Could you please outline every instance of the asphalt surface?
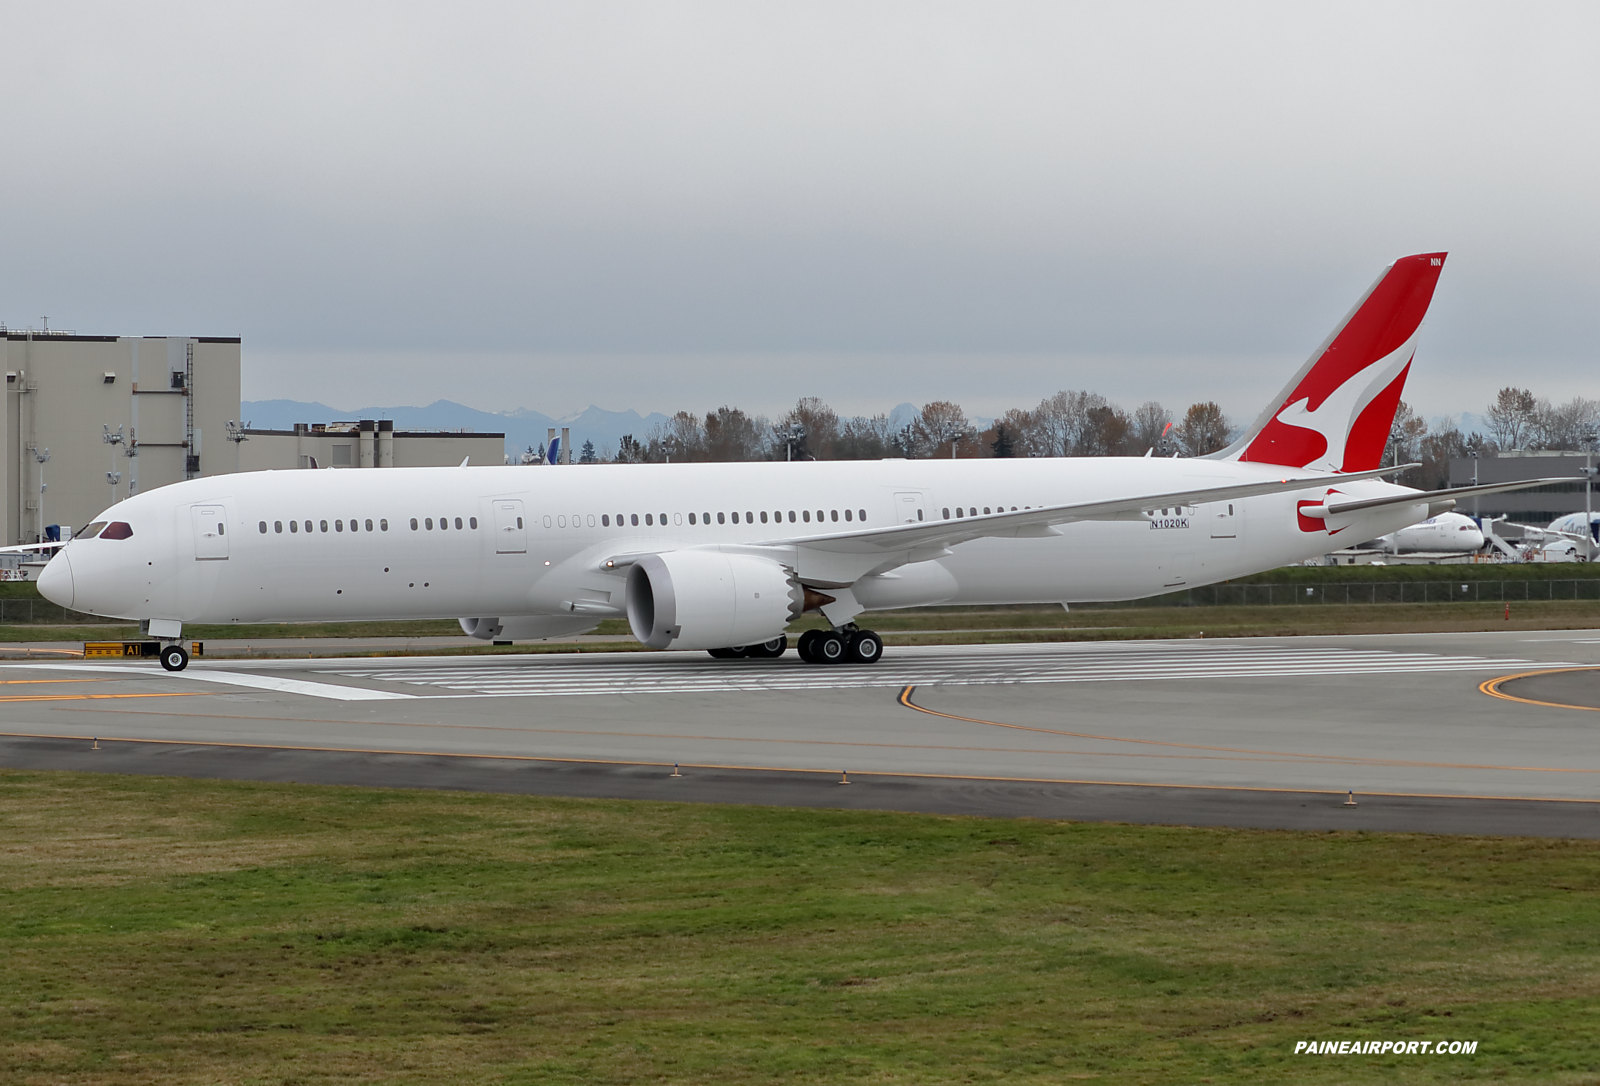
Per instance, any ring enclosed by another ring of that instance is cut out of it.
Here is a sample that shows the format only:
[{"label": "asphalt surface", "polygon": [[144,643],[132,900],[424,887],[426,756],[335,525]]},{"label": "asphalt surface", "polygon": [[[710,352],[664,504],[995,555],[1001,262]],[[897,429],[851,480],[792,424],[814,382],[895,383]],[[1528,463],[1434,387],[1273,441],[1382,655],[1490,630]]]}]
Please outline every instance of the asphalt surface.
[{"label": "asphalt surface", "polygon": [[11,661],[0,666],[0,766],[622,798],[641,798],[1204,825],[1600,837],[1600,631],[1580,631],[894,648],[874,667],[810,667],[789,656],[776,661],[713,661],[703,654],[669,653],[197,662],[173,676],[151,663]]}]

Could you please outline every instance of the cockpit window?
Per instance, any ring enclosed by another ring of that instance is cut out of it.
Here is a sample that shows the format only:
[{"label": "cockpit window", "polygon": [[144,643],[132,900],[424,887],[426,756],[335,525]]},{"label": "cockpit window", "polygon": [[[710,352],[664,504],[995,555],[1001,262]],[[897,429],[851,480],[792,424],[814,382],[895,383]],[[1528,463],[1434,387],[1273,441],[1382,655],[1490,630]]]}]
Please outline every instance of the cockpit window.
[{"label": "cockpit window", "polygon": [[105,527],[107,522],[102,521],[91,523],[75,533],[73,539],[86,539],[96,537]]},{"label": "cockpit window", "polygon": [[133,528],[126,522],[112,522],[99,533],[101,539],[127,539],[133,535]]}]

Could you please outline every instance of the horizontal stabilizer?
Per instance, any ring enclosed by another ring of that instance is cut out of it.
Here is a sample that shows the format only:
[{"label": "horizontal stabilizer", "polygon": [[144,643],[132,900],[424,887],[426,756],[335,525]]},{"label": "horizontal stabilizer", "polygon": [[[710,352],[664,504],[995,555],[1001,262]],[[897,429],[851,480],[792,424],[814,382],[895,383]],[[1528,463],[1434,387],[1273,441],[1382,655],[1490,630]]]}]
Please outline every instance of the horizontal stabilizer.
[{"label": "horizontal stabilizer", "polygon": [[1370,499],[1327,503],[1323,505],[1302,507],[1299,511],[1301,515],[1314,518],[1322,518],[1388,506],[1430,504],[1495,493],[1512,491],[1559,483],[1571,483],[1571,477],[1563,477],[1507,482],[1424,492],[1417,491],[1406,494]]}]

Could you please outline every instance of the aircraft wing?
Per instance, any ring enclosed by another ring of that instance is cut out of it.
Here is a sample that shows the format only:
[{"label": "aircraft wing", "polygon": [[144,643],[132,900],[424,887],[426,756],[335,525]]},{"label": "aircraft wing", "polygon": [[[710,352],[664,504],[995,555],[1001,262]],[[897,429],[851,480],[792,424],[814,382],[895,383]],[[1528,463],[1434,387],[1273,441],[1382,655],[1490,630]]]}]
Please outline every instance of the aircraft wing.
[{"label": "aircraft wing", "polygon": [[[1371,499],[1344,501],[1329,501],[1322,505],[1302,507],[1299,512],[1307,517],[1322,518],[1393,505],[1430,504],[1430,516],[1453,509],[1457,499],[1573,481],[1571,477],[1560,477],[1481,485],[1426,492],[1416,492]],[[1431,507],[1441,503],[1449,503],[1436,510]]]},{"label": "aircraft wing", "polygon": [[16,554],[33,553],[41,551],[58,549],[70,541],[63,542],[51,541],[39,543],[0,547],[0,554]]},{"label": "aircraft wing", "polygon": [[1278,493],[1294,492],[1390,475],[1419,465],[1399,466],[1345,474],[1278,479],[1221,486],[1198,486],[1184,490],[1131,495],[1091,502],[1069,504],[957,519],[905,524],[819,536],[778,538],[760,541],[751,546],[782,546],[853,555],[883,555],[910,550],[941,549],[982,537],[1028,538],[1056,535],[1053,525],[1080,521],[1143,520],[1147,509],[1192,505]]}]

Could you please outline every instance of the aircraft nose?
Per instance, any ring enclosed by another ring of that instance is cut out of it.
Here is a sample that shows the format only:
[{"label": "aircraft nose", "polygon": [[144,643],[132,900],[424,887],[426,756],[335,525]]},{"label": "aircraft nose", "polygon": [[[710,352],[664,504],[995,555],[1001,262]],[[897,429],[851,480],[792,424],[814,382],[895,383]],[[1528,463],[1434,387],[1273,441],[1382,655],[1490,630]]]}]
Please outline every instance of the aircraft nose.
[{"label": "aircraft nose", "polygon": [[73,607],[75,594],[73,573],[66,550],[62,549],[49,561],[39,576],[37,583],[38,590],[44,597],[52,602],[69,609]]}]

